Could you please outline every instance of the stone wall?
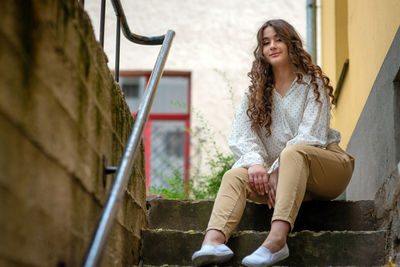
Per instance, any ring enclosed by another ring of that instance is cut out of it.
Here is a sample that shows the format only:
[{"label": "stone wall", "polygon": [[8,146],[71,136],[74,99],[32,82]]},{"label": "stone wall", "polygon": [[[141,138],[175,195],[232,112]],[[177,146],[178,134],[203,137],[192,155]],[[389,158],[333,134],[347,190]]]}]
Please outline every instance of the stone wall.
[{"label": "stone wall", "polygon": [[375,197],[376,212],[376,217],[382,228],[388,230],[387,243],[386,249],[389,257],[390,255],[395,263],[400,264],[400,161],[398,166],[391,174],[389,178],[385,179],[384,183],[378,191]]},{"label": "stone wall", "polygon": [[[0,1],[0,127],[0,266],[80,266],[89,245],[113,178],[109,175],[103,184],[102,171],[104,158],[109,165],[117,166],[133,122],[119,86],[115,83],[107,65],[107,59],[100,45],[96,42],[90,20],[77,1],[63,0],[47,0]],[[145,224],[145,189],[143,151],[143,146],[138,157],[109,242],[102,261],[103,266],[131,266],[139,261],[140,230]]]}]

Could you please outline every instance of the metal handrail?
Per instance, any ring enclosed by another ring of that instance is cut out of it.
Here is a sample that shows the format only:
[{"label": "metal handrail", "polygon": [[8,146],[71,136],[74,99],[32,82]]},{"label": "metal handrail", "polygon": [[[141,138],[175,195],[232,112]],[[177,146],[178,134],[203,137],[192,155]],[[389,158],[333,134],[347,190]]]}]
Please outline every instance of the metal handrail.
[{"label": "metal handrail", "polygon": [[[119,67],[120,61],[119,63],[120,51],[120,26],[122,23],[122,30],[125,37],[129,40],[135,43],[145,45],[157,45],[162,44],[165,37],[164,35],[160,36],[150,36],[152,37],[138,35],[131,32],[123,9],[120,0],[111,0],[115,13],[117,19],[116,26],[116,45],[115,68],[115,81],[119,82]],[[103,46],[104,40],[104,31],[105,9],[105,0],[102,0],[101,7],[101,13],[100,41]]]},{"label": "metal handrail", "polygon": [[152,36],[150,37],[138,35],[131,32],[123,9],[121,5],[120,0],[112,0],[113,7],[117,17],[119,17],[122,24],[122,30],[126,38],[131,41],[138,44],[149,45],[158,45],[162,44],[165,36],[164,35],[160,36]]},{"label": "metal handrail", "polygon": [[[134,125],[118,167],[106,167],[104,175],[116,172],[116,176],[108,196],[89,249],[86,254],[83,266],[90,267],[99,265],[108,239],[110,235],[120,205],[130,177],[144,128],[148,118],[159,81],[163,73],[165,64],[172,42],[175,32],[170,29],[166,35],[149,37],[139,35],[131,33],[123,9],[119,0],[111,0],[117,17],[116,47],[115,70],[115,79],[118,83],[119,77],[120,29],[121,22],[123,32],[126,38],[134,43],[146,45],[155,45],[162,44],[159,54],[152,72],[138,111]],[[100,30],[100,43],[103,48],[104,44],[105,0],[101,0]],[[79,0],[81,5],[84,6],[84,0]]]},{"label": "metal handrail", "polygon": [[[120,26],[122,23],[122,31],[125,37],[132,42],[143,45],[159,45],[163,43],[165,35],[157,36],[144,36],[132,33],[129,26],[123,9],[120,0],[111,0],[117,20],[116,25],[116,44],[115,67],[115,81],[119,82],[119,69],[120,35]],[[106,6],[105,4],[105,0],[101,0],[100,25],[99,43],[104,47],[105,11]],[[79,0],[79,2],[83,7],[85,3],[84,0]]]},{"label": "metal handrail", "polygon": [[133,129],[126,146],[113,184],[100,219],[97,229],[84,263],[84,267],[98,266],[100,262],[104,249],[112,228],[120,204],[133,168],[134,161],[148,117],[158,84],[163,72],[167,56],[175,33],[171,30],[169,30],[166,35],[153,70],[150,77],[149,82],[146,88],[145,94],[142,99],[134,125]]},{"label": "metal handrail", "polygon": [[[165,35],[157,36],[144,36],[132,33],[130,29],[123,9],[120,0],[111,0],[117,19],[118,17],[122,24],[122,29],[124,34],[127,39],[135,43],[145,45],[162,45]],[[105,9],[105,0],[102,0],[101,4],[100,27],[100,44],[104,47],[104,31]],[[85,1],[84,0],[79,0],[80,4],[84,7]]]}]

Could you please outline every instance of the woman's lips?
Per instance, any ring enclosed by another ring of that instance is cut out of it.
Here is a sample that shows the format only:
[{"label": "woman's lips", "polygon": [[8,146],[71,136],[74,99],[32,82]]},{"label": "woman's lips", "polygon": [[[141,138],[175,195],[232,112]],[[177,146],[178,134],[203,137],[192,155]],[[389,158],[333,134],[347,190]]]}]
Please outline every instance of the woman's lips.
[{"label": "woman's lips", "polygon": [[274,57],[279,55],[280,53],[279,52],[277,53],[270,54],[271,57]]}]

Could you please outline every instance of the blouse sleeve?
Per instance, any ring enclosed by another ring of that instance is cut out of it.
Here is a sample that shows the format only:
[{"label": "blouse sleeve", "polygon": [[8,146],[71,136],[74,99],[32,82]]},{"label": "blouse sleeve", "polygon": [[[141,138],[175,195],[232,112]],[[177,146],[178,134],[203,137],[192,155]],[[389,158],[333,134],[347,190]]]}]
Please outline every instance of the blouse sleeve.
[{"label": "blouse sleeve", "polygon": [[[326,90],[324,88],[321,83],[319,83],[318,90],[320,94],[319,99],[320,103],[316,101],[316,95],[314,92],[314,88],[310,85],[308,91],[305,107],[302,118],[297,133],[294,138],[293,138],[286,143],[286,147],[291,145],[300,144],[308,145],[317,146],[324,148],[327,146],[328,135],[330,124],[330,104],[329,97]],[[269,175],[271,173],[279,167],[279,162],[277,158],[268,171]]]},{"label": "blouse sleeve", "polygon": [[251,127],[251,122],[246,112],[248,107],[248,103],[247,90],[242,99],[240,106],[235,118],[229,140],[229,146],[234,154],[236,161],[232,168],[245,167],[247,168],[256,164],[261,164],[259,165],[265,166],[265,159],[267,158],[267,154],[263,144],[257,132],[254,131]]}]

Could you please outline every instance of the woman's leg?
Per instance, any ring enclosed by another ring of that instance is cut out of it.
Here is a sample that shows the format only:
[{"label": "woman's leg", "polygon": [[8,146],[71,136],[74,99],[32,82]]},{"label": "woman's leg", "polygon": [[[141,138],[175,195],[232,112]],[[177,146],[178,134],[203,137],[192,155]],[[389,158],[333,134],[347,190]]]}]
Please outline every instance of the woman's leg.
[{"label": "woman's leg", "polygon": [[354,166],[354,159],[346,153],[336,144],[332,144],[325,149],[316,147],[303,145],[294,145],[286,148],[280,153],[279,168],[279,175],[276,196],[276,200],[270,233],[263,244],[266,247],[273,253],[279,250],[286,241],[287,232],[292,229],[300,207],[306,193],[314,199],[321,199],[328,200],[333,199],[342,193],[350,180]]},{"label": "woman's leg", "polygon": [[235,168],[225,173],[221,183],[209,222],[206,234],[201,249],[197,251],[192,255],[192,259],[195,265],[198,266],[227,262],[233,255],[233,253],[225,244],[228,240],[233,230],[239,222],[243,213],[246,203],[246,198],[250,197],[261,202],[266,202],[266,196],[258,196],[249,186],[247,169],[243,168]]},{"label": "woman's leg", "polygon": [[247,198],[260,203],[266,203],[267,199],[266,196],[260,196],[251,189],[248,180],[248,173],[246,168],[236,168],[228,171],[224,174],[214,205],[207,229],[206,235],[202,244],[215,245],[221,244],[227,242],[232,232],[239,223],[245,208]]}]

